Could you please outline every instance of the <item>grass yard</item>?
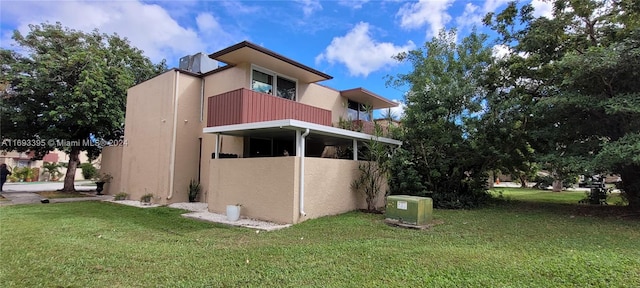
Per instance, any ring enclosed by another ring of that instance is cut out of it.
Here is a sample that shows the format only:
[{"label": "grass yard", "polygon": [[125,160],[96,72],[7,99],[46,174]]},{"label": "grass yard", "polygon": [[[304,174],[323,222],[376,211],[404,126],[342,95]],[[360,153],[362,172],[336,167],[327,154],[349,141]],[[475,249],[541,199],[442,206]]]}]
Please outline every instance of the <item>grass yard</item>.
[{"label": "grass yard", "polygon": [[[500,195],[507,200],[514,200],[530,202],[558,203],[567,204],[577,204],[578,202],[586,197],[586,191],[570,191],[554,192],[550,190],[543,190],[528,188],[516,188],[496,187],[491,190],[492,195],[499,197]],[[619,193],[610,193],[607,198],[607,203],[610,205],[620,205],[623,201]]]},{"label": "grass yard", "polygon": [[308,221],[280,231],[258,233],[254,230],[201,222],[180,217],[183,211],[164,207],[144,209],[102,202],[84,202],[0,207],[0,281],[3,287],[341,287],[640,287],[640,219],[620,206],[596,207],[588,211],[584,206],[543,202],[506,201],[484,209],[460,211],[436,210],[435,217],[441,224],[424,231],[389,227],[383,223],[383,216],[356,212]]}]

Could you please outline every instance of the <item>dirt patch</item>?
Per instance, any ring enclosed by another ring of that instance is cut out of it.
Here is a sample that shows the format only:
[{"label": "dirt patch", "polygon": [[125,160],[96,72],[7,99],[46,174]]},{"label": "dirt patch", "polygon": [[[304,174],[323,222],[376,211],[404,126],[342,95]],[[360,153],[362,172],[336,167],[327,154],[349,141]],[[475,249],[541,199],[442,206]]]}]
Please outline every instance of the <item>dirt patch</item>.
[{"label": "dirt patch", "polygon": [[70,192],[50,191],[46,191],[42,192],[39,192],[35,193],[37,194],[44,198],[54,199],[59,198],[76,198],[89,197],[91,196],[82,193],[76,192]]}]

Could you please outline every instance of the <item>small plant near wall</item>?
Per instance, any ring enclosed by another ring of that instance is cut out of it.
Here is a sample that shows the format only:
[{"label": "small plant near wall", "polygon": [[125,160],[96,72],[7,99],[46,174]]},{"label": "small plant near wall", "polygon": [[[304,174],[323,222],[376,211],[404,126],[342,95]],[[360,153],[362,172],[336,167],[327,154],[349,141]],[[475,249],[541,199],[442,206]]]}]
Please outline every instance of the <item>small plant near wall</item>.
[{"label": "small plant near wall", "polygon": [[190,181],[189,188],[189,192],[188,196],[189,198],[189,202],[196,202],[197,197],[201,190],[201,187],[199,182],[193,179]]},{"label": "small plant near wall", "polygon": [[102,190],[103,192],[104,188],[105,183],[109,183],[113,178],[109,173],[97,173],[94,178],[93,180],[96,184],[96,187],[97,195],[102,195]]},{"label": "small plant near wall", "polygon": [[152,193],[149,193],[145,194],[140,198],[140,202],[145,205],[150,205],[154,195]]},{"label": "small plant near wall", "polygon": [[[376,212],[376,203],[382,187],[387,180],[390,156],[392,152],[390,148],[382,143],[372,139],[365,143],[364,147],[359,152],[361,153],[359,159],[365,160],[358,163],[358,169],[361,175],[351,183],[351,189],[356,192],[361,193],[365,196],[368,212]],[[378,123],[374,123],[374,135],[378,137],[384,136],[382,128]],[[387,196],[388,191],[385,191],[384,196]]]},{"label": "small plant near wall", "polygon": [[128,196],[128,194],[123,192],[119,192],[121,193],[118,193],[114,195],[114,199],[115,201],[126,200]]}]

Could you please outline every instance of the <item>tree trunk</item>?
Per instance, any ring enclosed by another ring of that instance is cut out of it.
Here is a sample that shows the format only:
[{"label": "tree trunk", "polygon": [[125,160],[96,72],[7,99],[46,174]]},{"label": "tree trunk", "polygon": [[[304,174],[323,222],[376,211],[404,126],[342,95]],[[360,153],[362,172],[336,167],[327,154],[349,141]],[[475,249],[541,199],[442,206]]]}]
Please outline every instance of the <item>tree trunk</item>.
[{"label": "tree trunk", "polygon": [[554,180],[552,186],[553,192],[561,192],[563,187],[563,181],[561,180],[556,180],[558,179]]},{"label": "tree trunk", "polygon": [[495,180],[495,174],[494,172],[490,172],[487,180],[489,189],[493,189],[494,188]]},{"label": "tree trunk", "polygon": [[72,148],[69,154],[70,158],[68,164],[64,182],[64,186],[61,191],[68,192],[76,192],[74,184],[76,169],[79,163],[79,155],[80,151],[79,147],[72,147]]},{"label": "tree trunk", "polygon": [[634,209],[632,210],[640,211],[640,165],[629,165],[620,170],[620,174],[622,182],[622,186],[621,188],[625,194],[625,196],[629,203],[629,208]]},{"label": "tree trunk", "polygon": [[527,178],[526,175],[520,175],[519,178],[521,184],[521,188],[527,188],[528,186]]}]

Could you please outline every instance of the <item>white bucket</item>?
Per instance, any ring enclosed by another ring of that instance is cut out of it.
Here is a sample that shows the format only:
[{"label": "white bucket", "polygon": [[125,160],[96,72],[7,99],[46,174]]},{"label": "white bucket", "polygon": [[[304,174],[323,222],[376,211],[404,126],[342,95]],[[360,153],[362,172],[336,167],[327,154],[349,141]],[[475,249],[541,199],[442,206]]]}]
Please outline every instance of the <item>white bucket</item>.
[{"label": "white bucket", "polygon": [[240,212],[241,206],[235,205],[227,205],[226,208],[226,215],[228,220],[233,222],[237,221],[240,217]]}]

